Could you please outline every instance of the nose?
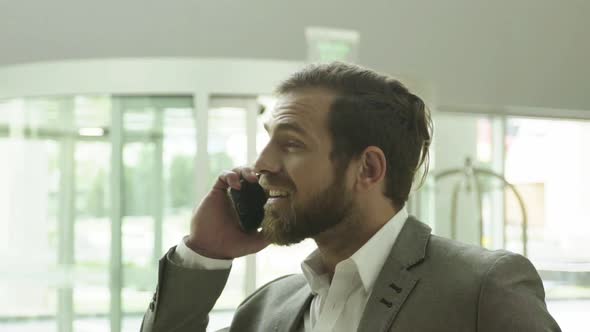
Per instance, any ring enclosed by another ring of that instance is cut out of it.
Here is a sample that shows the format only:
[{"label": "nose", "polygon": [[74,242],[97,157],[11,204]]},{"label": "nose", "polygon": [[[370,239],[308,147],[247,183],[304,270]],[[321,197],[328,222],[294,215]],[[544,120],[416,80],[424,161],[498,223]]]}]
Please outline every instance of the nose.
[{"label": "nose", "polygon": [[267,144],[258,156],[253,166],[254,171],[259,174],[279,173],[281,166],[276,153],[274,153],[270,144]]}]

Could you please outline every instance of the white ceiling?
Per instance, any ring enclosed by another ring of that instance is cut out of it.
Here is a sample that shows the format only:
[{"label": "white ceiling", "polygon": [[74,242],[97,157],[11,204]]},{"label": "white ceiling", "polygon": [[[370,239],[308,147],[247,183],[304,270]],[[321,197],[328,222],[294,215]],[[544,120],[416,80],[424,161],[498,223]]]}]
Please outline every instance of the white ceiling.
[{"label": "white ceiling", "polygon": [[304,31],[305,26],[322,26],[353,29],[360,31],[360,63],[384,71],[428,82],[438,103],[446,105],[468,105],[472,104],[530,106],[590,110],[590,0],[500,0],[496,1],[452,0],[345,1],[339,0],[266,0],[221,0],[209,1],[187,0],[163,1],[130,0],[122,1],[68,1],[0,0],[0,66],[21,63],[70,59],[167,56],[253,58],[304,60],[306,53]]}]

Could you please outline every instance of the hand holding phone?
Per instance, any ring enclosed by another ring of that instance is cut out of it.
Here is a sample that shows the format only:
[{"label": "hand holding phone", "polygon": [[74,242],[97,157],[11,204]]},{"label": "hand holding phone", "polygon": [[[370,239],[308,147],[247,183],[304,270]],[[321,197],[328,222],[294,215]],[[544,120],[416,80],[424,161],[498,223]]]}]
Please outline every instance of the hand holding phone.
[{"label": "hand holding phone", "polygon": [[[269,244],[262,234],[256,231],[262,218],[264,203],[261,196],[264,192],[258,183],[258,179],[252,169],[247,167],[238,167],[230,171],[224,171],[218,178],[212,189],[204,198],[195,210],[191,220],[190,234],[185,241],[186,245],[194,251],[209,258],[228,259],[240,257],[258,252],[263,249]],[[236,191],[232,198],[232,190]],[[239,202],[236,210],[235,202]]]},{"label": "hand holding phone", "polygon": [[230,196],[231,198],[237,213],[238,213],[240,226],[244,231],[249,233],[254,232],[259,228],[264,216],[264,205],[267,200],[267,196],[263,189],[258,182],[251,183],[242,178],[240,179],[241,189],[239,190],[230,188]]}]

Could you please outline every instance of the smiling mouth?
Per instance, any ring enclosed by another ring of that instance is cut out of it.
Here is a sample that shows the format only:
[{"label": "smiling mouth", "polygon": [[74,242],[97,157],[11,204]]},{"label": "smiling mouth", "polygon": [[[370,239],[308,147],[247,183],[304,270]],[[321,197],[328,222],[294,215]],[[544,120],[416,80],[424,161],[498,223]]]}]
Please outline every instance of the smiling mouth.
[{"label": "smiling mouth", "polygon": [[273,204],[287,202],[291,196],[292,195],[287,195],[285,196],[269,196],[267,200],[267,203],[272,205]]},{"label": "smiling mouth", "polygon": [[279,198],[291,196],[289,192],[285,190],[273,189],[267,189],[269,190],[265,190],[265,192],[268,198]]},{"label": "smiling mouth", "polygon": [[289,199],[291,197],[288,195],[286,196],[269,196],[267,202],[271,203],[276,202],[285,201]]}]

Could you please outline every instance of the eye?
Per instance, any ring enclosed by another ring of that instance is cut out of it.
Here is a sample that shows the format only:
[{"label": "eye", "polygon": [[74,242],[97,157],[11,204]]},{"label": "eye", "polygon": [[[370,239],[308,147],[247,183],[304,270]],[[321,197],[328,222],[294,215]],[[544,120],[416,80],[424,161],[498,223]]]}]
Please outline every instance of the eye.
[{"label": "eye", "polygon": [[284,148],[289,149],[300,149],[304,147],[303,143],[299,142],[300,141],[289,140],[282,144],[282,145]]}]

